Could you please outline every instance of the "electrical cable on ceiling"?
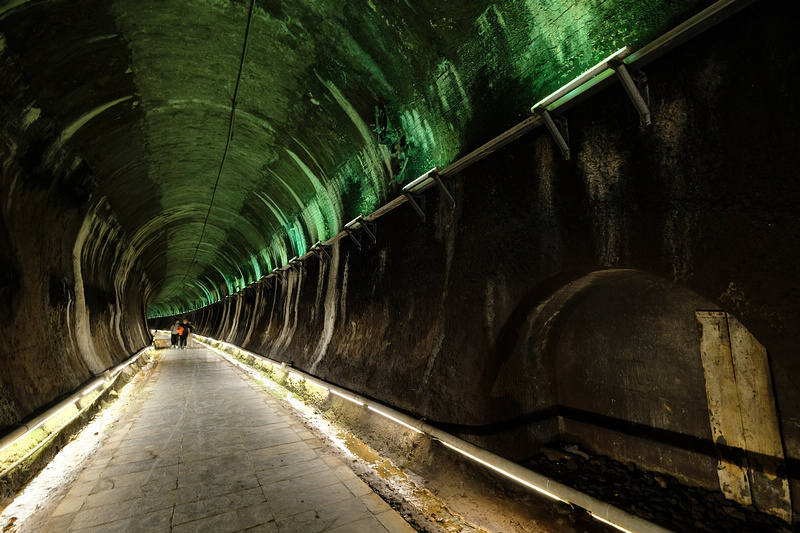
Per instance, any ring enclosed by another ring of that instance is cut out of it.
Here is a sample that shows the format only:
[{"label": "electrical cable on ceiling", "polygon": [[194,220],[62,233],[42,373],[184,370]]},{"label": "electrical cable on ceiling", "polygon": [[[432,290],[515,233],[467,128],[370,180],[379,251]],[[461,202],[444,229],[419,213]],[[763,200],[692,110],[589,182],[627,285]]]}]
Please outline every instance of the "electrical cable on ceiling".
[{"label": "electrical cable on ceiling", "polygon": [[231,110],[226,141],[221,161],[215,183],[213,188],[212,195],[204,221],[202,230],[192,258],[182,279],[175,287],[166,298],[167,299],[173,295],[178,287],[182,286],[195,262],[199,248],[202,243],[208,222],[213,206],[217,190],[231,141],[233,137],[233,131],[236,109],[239,88],[243,70],[254,8],[255,0],[251,0],[248,15],[241,58],[233,94],[231,106]]}]

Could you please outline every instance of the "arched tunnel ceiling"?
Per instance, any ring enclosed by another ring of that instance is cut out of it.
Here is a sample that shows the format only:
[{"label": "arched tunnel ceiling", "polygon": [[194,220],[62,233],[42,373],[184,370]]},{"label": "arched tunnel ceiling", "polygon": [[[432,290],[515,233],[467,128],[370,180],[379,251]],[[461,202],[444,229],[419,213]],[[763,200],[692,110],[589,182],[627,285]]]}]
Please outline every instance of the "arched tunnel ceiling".
[{"label": "arched tunnel ceiling", "polygon": [[25,89],[11,105],[27,138],[22,159],[32,171],[61,181],[58,190],[95,220],[91,227],[116,227],[92,236],[125,249],[115,255],[120,276],[140,270],[151,316],[168,315],[208,305],[240,289],[335,234],[347,220],[370,212],[398,193],[399,187],[434,165],[444,166],[524,117],[531,104],[625,44],[637,49],[711,3],[692,0],[594,0],[574,1],[536,0],[420,1],[268,0],[140,0],[98,1],[0,0],[0,58],[14,67],[7,79],[21,80]]}]

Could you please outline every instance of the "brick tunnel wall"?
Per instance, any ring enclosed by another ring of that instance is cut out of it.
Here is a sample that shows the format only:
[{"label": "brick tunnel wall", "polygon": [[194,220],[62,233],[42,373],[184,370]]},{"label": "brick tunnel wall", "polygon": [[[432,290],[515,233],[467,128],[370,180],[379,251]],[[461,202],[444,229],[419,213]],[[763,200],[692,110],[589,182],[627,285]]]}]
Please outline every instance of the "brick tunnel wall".
[{"label": "brick tunnel wall", "polygon": [[377,220],[377,245],[366,240],[361,252],[346,238],[332,247],[333,262],[305,261],[305,273],[293,272],[272,288],[262,284],[192,315],[201,333],[238,344],[407,411],[508,456],[521,459],[533,454],[537,444],[560,436],[579,441],[594,451],[674,475],[694,484],[715,487],[718,452],[709,426],[696,310],[723,310],[739,320],[768,351],[784,450],[793,494],[800,493],[800,392],[795,384],[800,368],[796,363],[800,186],[797,176],[798,65],[790,20],[765,4],[744,12],[648,66],[653,124],[640,127],[634,109],[618,84],[568,113],[573,159],[564,162],[545,130],[536,131],[445,182],[457,200],[454,209],[435,192],[428,192],[427,224],[405,205]]}]

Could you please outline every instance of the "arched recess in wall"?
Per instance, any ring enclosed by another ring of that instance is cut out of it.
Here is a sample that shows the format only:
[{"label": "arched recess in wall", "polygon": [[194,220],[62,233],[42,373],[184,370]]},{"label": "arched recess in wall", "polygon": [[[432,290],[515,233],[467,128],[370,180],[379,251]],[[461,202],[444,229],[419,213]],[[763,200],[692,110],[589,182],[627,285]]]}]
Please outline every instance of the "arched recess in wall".
[{"label": "arched recess in wall", "polygon": [[636,270],[604,270],[591,273],[558,288],[535,310],[535,351],[554,375],[552,389],[558,414],[558,436],[581,443],[592,452],[674,476],[685,483],[723,490],[728,498],[791,520],[791,498],[767,352],[734,317],[718,306],[687,289],[659,277]]}]

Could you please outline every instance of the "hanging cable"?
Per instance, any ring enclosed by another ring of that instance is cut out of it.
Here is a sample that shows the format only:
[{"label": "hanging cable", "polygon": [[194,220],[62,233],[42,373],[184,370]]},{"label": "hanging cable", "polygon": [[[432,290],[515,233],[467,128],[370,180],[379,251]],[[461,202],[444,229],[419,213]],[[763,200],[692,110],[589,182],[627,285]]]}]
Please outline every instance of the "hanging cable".
[{"label": "hanging cable", "polygon": [[182,286],[195,262],[199,248],[202,243],[208,222],[213,206],[216,194],[231,141],[233,137],[233,132],[238,94],[241,79],[245,60],[255,1],[251,0],[248,15],[240,63],[238,71],[232,99],[230,117],[224,150],[215,183],[213,188],[212,195],[204,221],[202,230],[191,261],[188,266],[181,280],[164,300],[168,300],[174,294],[178,287]]}]

